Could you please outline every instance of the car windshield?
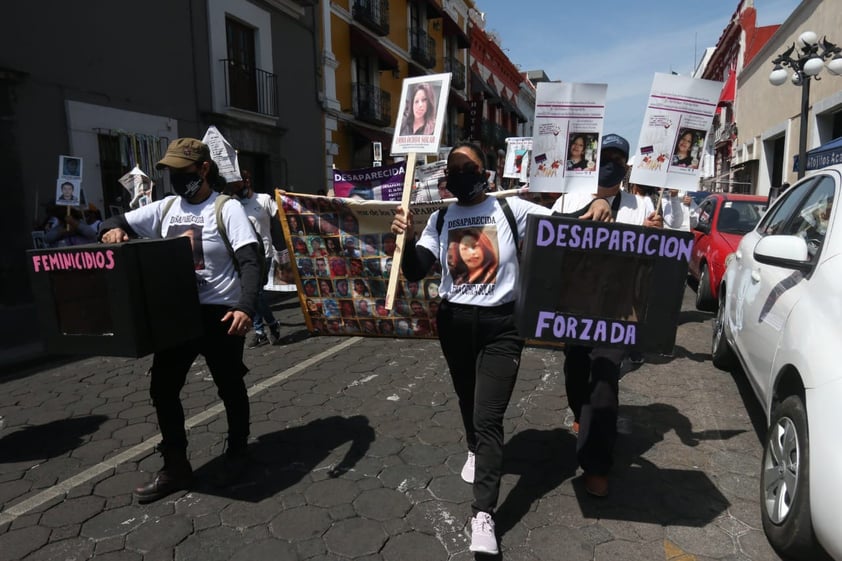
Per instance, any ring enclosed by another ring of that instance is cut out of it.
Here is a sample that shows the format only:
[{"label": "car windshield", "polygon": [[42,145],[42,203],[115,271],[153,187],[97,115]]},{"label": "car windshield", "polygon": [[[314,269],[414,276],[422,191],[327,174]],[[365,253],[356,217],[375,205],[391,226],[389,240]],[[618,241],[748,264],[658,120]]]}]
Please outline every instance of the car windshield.
[{"label": "car windshield", "polygon": [[742,201],[725,201],[720,210],[717,222],[717,230],[724,233],[741,234],[745,234],[752,230],[758,222],[766,208],[766,202]]}]

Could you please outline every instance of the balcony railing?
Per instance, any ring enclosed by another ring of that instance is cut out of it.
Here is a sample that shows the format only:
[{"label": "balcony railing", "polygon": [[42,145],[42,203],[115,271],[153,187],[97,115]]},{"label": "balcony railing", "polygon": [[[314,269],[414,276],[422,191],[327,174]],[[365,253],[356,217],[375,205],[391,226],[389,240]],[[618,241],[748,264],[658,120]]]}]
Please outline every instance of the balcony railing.
[{"label": "balcony railing", "polygon": [[715,128],[715,134],[714,138],[716,143],[732,140],[733,137],[737,135],[737,128],[736,123],[732,122],[727,122],[722,124]]},{"label": "balcony railing", "polygon": [[355,19],[380,36],[385,36],[389,34],[389,0],[355,0],[352,12]]},{"label": "balcony railing", "polygon": [[458,90],[464,90],[466,83],[466,68],[464,64],[454,58],[448,57],[444,59],[444,67],[446,72],[452,72],[451,83],[452,87]]},{"label": "balcony railing", "polygon": [[263,115],[274,117],[278,116],[277,79],[275,75],[267,71],[250,67],[232,59],[222,59],[225,84],[225,105],[232,107],[249,111]]},{"label": "balcony railing", "polygon": [[386,126],[391,124],[391,97],[389,93],[378,88],[371,84],[358,82],[352,84],[352,99],[354,115],[360,120],[381,126]]},{"label": "balcony railing", "polygon": [[429,36],[426,32],[420,29],[413,29],[410,34],[411,40],[411,54],[412,58],[426,68],[434,68],[436,61],[436,44],[434,39]]}]

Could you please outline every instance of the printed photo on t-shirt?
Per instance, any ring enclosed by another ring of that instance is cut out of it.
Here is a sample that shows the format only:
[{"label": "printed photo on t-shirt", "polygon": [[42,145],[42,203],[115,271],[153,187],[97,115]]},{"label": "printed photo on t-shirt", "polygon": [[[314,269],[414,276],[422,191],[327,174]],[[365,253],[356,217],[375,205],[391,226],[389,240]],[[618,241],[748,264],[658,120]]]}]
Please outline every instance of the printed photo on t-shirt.
[{"label": "printed photo on t-shirt", "polygon": [[499,250],[496,226],[487,226],[482,228],[475,227],[450,229],[448,233],[448,246],[447,259],[449,271],[455,286],[466,284],[495,284],[499,265]]},{"label": "printed photo on t-shirt", "polygon": [[180,237],[184,236],[190,239],[192,250],[194,266],[194,270],[202,270],[206,267],[203,253],[202,238],[203,226],[195,224],[171,224],[167,231],[167,237]]}]

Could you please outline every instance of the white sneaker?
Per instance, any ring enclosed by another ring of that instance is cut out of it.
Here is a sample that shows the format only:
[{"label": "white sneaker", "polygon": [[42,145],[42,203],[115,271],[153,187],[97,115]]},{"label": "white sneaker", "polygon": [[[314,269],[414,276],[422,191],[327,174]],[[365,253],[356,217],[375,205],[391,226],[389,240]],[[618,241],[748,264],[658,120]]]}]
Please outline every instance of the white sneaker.
[{"label": "white sneaker", "polygon": [[467,457],[466,461],[461,471],[461,477],[465,482],[470,483],[474,483],[475,471],[475,454],[469,451]]},{"label": "white sneaker", "polygon": [[499,553],[495,531],[495,525],[490,514],[483,512],[479,512],[471,521],[472,531],[470,551],[495,555]]}]

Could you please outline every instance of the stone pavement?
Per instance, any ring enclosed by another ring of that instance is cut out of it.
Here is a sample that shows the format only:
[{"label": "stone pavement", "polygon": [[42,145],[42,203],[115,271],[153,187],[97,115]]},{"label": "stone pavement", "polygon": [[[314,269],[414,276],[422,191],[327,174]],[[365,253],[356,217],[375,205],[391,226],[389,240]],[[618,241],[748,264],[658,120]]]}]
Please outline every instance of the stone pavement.
[{"label": "stone pavement", "polygon": [[[99,357],[45,364],[0,377],[0,560],[54,560],[309,560],[426,561],[475,559],[468,549],[471,488],[458,477],[466,451],[456,402],[437,342],[365,338],[307,337],[296,299],[276,304],[286,338],[282,345],[246,350],[252,396],[252,454],[256,460],[245,482],[229,490],[213,489],[208,482],[223,449],[225,423],[210,376],[201,360],[193,366],[183,397],[190,430],[190,457],[199,479],[196,488],[143,507],[134,501],[130,491],[159,467],[155,417],[147,395],[149,357],[138,360]],[[527,348],[506,420],[505,475],[496,520],[505,560],[777,561],[760,528],[758,497],[762,417],[742,376],[716,371],[709,362],[710,316],[692,310],[692,292],[688,290],[674,357],[653,356],[621,380],[620,436],[609,498],[597,499],[584,494],[574,457],[575,444],[564,394],[561,352],[543,348]]]}]

